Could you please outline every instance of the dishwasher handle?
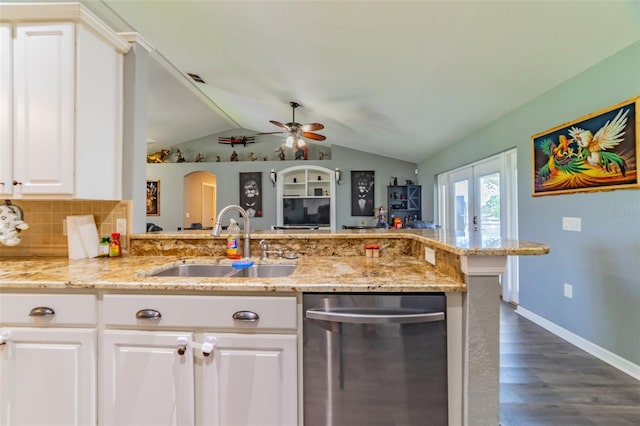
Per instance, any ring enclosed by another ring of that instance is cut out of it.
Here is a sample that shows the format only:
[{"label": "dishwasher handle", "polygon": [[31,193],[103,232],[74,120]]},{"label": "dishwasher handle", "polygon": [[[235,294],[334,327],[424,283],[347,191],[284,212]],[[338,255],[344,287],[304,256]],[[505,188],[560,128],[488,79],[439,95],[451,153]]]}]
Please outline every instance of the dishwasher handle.
[{"label": "dishwasher handle", "polygon": [[396,324],[419,323],[445,321],[445,312],[426,312],[423,310],[395,308],[353,308],[335,308],[330,310],[320,309],[306,309],[306,319],[357,324]]}]

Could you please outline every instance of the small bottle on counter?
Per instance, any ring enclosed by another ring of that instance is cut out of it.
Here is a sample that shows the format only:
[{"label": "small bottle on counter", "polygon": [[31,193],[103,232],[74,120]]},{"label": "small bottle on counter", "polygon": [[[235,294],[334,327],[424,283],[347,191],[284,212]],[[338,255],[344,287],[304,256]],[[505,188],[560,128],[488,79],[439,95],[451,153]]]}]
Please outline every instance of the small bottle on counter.
[{"label": "small bottle on counter", "polygon": [[378,258],[379,256],[379,245],[377,244],[367,244],[366,246],[365,244],[365,249],[366,257],[371,258]]},{"label": "small bottle on counter", "polygon": [[394,229],[398,229],[402,228],[402,219],[399,217],[395,217],[393,221],[393,227]]},{"label": "small bottle on counter", "polygon": [[228,232],[227,241],[226,257],[230,259],[241,259],[240,250],[240,244],[239,240],[240,236],[240,228],[235,219],[231,218],[230,223],[227,229]]},{"label": "small bottle on counter", "polygon": [[109,257],[121,257],[122,255],[121,245],[120,238],[120,233],[112,233],[111,236],[111,241],[109,247]]},{"label": "small bottle on counter", "polygon": [[104,258],[105,257],[109,257],[110,249],[110,238],[108,237],[102,237],[98,247],[98,257]]}]

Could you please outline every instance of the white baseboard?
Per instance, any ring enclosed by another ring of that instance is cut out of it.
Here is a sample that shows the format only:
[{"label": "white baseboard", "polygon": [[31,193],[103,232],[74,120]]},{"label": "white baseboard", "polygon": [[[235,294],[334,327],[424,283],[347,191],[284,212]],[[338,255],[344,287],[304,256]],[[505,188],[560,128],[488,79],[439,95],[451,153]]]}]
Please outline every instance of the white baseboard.
[{"label": "white baseboard", "polygon": [[635,364],[585,339],[526,309],[518,305],[516,312],[517,313],[549,331],[568,342],[605,362],[640,381],[640,365]]}]

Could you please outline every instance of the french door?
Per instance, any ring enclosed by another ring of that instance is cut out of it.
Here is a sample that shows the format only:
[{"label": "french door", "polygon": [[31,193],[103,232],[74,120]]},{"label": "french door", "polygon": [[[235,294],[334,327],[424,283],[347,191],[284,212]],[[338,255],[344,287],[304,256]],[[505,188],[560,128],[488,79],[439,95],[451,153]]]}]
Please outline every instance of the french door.
[{"label": "french door", "polygon": [[[488,247],[499,244],[504,239],[517,239],[517,206],[516,163],[517,153],[515,149],[464,167],[438,175],[439,198],[439,222],[444,228],[454,233],[457,243],[462,246],[478,246]],[[518,298],[517,269],[517,257],[511,257],[508,261],[506,270],[501,278],[503,299],[517,304]]]}]

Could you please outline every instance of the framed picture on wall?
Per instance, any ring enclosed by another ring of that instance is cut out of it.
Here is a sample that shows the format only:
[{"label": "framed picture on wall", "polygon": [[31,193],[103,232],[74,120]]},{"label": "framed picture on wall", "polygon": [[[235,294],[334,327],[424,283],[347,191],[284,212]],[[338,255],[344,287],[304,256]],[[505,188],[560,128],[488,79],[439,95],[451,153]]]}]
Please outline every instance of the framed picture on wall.
[{"label": "framed picture on wall", "polygon": [[160,180],[147,180],[146,205],[146,216],[159,216],[160,214],[159,210],[160,204]]},{"label": "framed picture on wall", "polygon": [[608,107],[532,136],[533,154],[533,195],[538,196],[593,191],[640,188],[637,171],[640,132],[637,113],[640,96],[627,101]]},{"label": "framed picture on wall", "polygon": [[374,216],[375,212],[374,211],[374,189],[375,171],[351,171],[351,216]]},{"label": "framed picture on wall", "polygon": [[240,206],[245,209],[250,217],[263,217],[262,204],[262,172],[247,172],[245,173],[239,173],[240,181]]}]

